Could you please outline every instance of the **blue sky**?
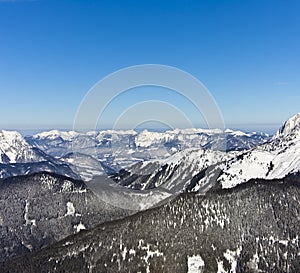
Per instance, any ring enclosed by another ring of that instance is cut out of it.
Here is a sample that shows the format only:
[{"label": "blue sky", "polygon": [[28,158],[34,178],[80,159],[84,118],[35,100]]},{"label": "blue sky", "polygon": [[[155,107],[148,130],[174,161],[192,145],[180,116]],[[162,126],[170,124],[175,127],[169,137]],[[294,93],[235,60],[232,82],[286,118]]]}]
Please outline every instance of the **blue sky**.
[{"label": "blue sky", "polygon": [[[169,0],[136,1],[54,0],[20,1],[0,0],[0,90],[1,94],[0,127],[9,129],[54,128],[71,128],[79,104],[87,91],[103,77],[115,71],[128,66],[149,63],[165,64],[182,69],[195,76],[209,89],[219,106],[227,127],[244,128],[275,128],[290,116],[300,111],[299,103],[300,99],[300,2],[291,0],[245,0],[207,1]],[[181,109],[192,116],[194,110],[179,96],[173,96],[158,89],[147,88],[139,92],[127,92],[108,108],[106,124],[110,124],[125,108],[141,99],[162,99],[176,105],[181,105]]]}]

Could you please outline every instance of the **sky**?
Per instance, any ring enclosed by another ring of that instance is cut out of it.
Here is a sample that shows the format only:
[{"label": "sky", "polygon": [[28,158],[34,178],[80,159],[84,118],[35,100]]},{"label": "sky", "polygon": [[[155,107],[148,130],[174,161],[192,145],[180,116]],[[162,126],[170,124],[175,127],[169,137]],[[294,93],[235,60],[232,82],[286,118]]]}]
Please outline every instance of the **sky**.
[{"label": "sky", "polygon": [[[228,0],[224,1],[158,0],[133,1],[99,0],[0,0],[0,89],[1,95],[0,118],[0,129],[29,129],[72,128],[74,118],[83,99],[92,86],[111,73],[130,66],[145,64],[160,64],[176,67],[194,76],[205,85],[214,99],[222,115],[226,126],[231,128],[273,130],[282,124],[286,119],[300,111],[300,1],[286,0]],[[102,127],[110,127],[121,114],[134,104],[147,100],[158,100],[174,105],[187,115],[196,126],[202,126],[202,118],[185,98],[169,90],[157,87],[135,88],[122,94],[108,105],[103,115]]]}]

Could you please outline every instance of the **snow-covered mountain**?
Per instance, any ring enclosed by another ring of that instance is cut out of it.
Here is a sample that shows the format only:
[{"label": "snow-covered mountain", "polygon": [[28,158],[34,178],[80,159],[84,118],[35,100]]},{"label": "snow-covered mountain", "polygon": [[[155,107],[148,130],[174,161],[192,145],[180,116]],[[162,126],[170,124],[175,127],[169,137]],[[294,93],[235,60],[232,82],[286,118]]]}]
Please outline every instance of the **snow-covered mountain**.
[{"label": "snow-covered mountain", "polygon": [[69,166],[63,162],[49,155],[48,155],[38,148],[31,145],[23,138],[21,134],[15,131],[8,131],[2,130],[0,133],[0,178],[5,178],[13,176],[37,173],[42,171],[46,171],[54,173],[63,175],[74,178],[80,178],[80,176],[73,172]]},{"label": "snow-covered mountain", "polygon": [[[286,121],[284,125],[277,132],[269,143],[264,144],[245,152],[241,153],[234,158],[228,161],[218,165],[215,169],[220,169],[222,173],[218,179],[218,181],[223,188],[230,188],[254,178],[273,179],[282,178],[289,174],[300,172],[300,114],[297,114]],[[204,184],[207,182],[205,176],[200,183]]]},{"label": "snow-covered mountain", "polygon": [[47,160],[46,158],[47,156],[40,150],[28,144],[22,136],[21,134],[15,131],[8,131],[2,130],[0,133],[0,163],[24,163],[42,161]]},{"label": "snow-covered mountain", "polygon": [[142,190],[151,189],[161,187],[173,193],[181,192],[184,188],[189,187],[192,180],[196,178],[202,171],[204,176],[206,168],[213,166],[218,163],[231,159],[236,155],[236,152],[225,152],[206,149],[186,149],[175,154],[166,159],[141,162],[130,167],[126,170],[122,170],[117,174],[111,176],[117,183],[128,188]]},{"label": "snow-covered mountain", "polygon": [[[216,183],[224,188],[229,188],[241,183],[257,178],[266,179],[271,179],[282,178],[289,174],[300,171],[300,114],[297,114],[288,120],[278,131],[271,141],[245,151],[224,152],[207,149],[188,149],[178,152],[166,159],[157,160],[153,160],[133,165],[125,170],[121,170],[117,175],[111,176],[116,182],[128,188],[142,190],[156,188],[162,186],[169,190],[177,189],[174,193],[184,190],[205,192]],[[248,134],[242,132],[226,130],[228,133],[244,137]]]},{"label": "snow-covered mountain", "polygon": [[[206,148],[225,147],[227,151],[236,150],[244,150],[249,149],[267,141],[270,137],[266,134],[253,132],[251,133],[245,133],[240,131],[236,131],[228,129],[224,131],[217,129],[201,129],[192,128],[188,129],[177,129],[164,132],[152,132],[145,130],[138,134],[137,133],[136,142],[137,147],[143,147],[162,146],[168,147],[176,151],[189,148]],[[216,145],[216,142],[223,142],[225,145]]]},{"label": "snow-covered mountain", "polygon": [[[54,246],[28,256],[0,264],[8,272],[51,271],[54,267],[60,271],[82,272],[82,267],[102,272],[130,272],[137,269],[142,272],[193,272],[192,269],[204,272],[294,272],[299,268],[299,248],[298,229],[299,209],[300,137],[300,113],[286,122],[271,139],[263,135],[227,130],[227,146],[231,138],[234,147],[239,142],[251,149],[240,151],[237,145],[230,153],[211,149],[219,139],[219,132],[195,132],[196,128],[185,131],[185,135],[147,132],[92,132],[85,134],[53,132],[31,137],[28,141],[35,144],[58,153],[59,149],[64,152],[54,159],[63,163],[86,180],[93,179],[86,183],[47,174],[46,180],[42,174],[0,181],[1,200],[0,221],[1,243],[6,247],[0,253],[3,258],[20,254],[33,249],[39,249],[43,246],[86,227],[92,227],[96,218],[100,223],[106,219],[115,219],[115,211],[120,216],[128,214],[128,208],[146,209],[153,206],[159,206],[122,220],[105,223],[94,229],[68,238]],[[111,166],[123,166],[128,168],[110,176],[115,182],[111,181],[104,173],[114,172]],[[84,153],[68,152],[71,146],[83,149]],[[100,189],[104,196],[91,194],[93,189]],[[21,164],[27,166],[36,162],[2,164],[4,165]],[[111,210],[102,210],[102,206],[108,203]],[[100,216],[97,208],[92,209],[96,203],[100,206]],[[96,151],[95,155],[87,155],[87,151]],[[17,212],[16,218],[10,218],[13,211]],[[134,159],[141,162],[131,165]],[[125,208],[120,203],[125,204],[126,210],[113,207]],[[188,148],[193,143],[197,148]],[[63,226],[63,234],[58,233]],[[182,191],[188,192],[177,196]],[[262,144],[255,147],[253,143]],[[202,194],[189,193],[195,191]],[[7,206],[8,199],[11,205]]]},{"label": "snow-covered mountain", "polygon": [[289,137],[296,134],[299,134],[300,128],[300,113],[298,113],[286,121],[284,124],[277,132],[274,136],[273,139],[275,139],[281,137]]},{"label": "snow-covered mountain", "polygon": [[40,149],[52,156],[60,158],[72,153],[76,153],[85,154],[93,157],[103,164],[116,172],[122,169],[126,169],[130,166],[138,162],[165,159],[179,151],[192,148],[197,149],[205,148],[208,149],[219,147],[223,148],[227,146],[227,150],[243,150],[251,148],[267,141],[271,138],[268,135],[259,133],[245,133],[238,131],[226,130],[225,134],[220,130],[197,129],[193,128],[191,129],[177,129],[164,132],[152,132],[145,130],[139,133],[133,130],[106,130],[98,132],[79,133],[72,131],[67,132],[54,130],[48,132],[44,132],[31,136],[25,138],[31,145]]},{"label": "snow-covered mountain", "polygon": [[[269,140],[269,136],[264,134],[250,133],[245,133],[238,131],[226,130],[225,135],[221,130],[193,129],[177,129],[164,132],[152,132],[145,130],[139,133],[133,130],[107,130],[96,132],[79,133],[72,131],[63,131],[55,130],[44,132],[24,138],[16,131],[0,131],[0,163],[9,165],[1,165],[0,178],[32,173],[39,171],[49,171],[75,178],[80,178],[87,181],[98,175],[115,173],[126,168],[131,173],[134,167],[130,167],[139,162],[149,162],[149,166],[159,165],[166,164],[162,161],[156,164],[152,161],[160,161],[173,156],[177,158],[181,151],[193,149],[214,149],[219,146],[226,147],[230,150],[245,150]],[[140,187],[148,188],[154,183],[149,181]],[[187,173],[189,162],[185,162],[186,176],[191,176]]]}]

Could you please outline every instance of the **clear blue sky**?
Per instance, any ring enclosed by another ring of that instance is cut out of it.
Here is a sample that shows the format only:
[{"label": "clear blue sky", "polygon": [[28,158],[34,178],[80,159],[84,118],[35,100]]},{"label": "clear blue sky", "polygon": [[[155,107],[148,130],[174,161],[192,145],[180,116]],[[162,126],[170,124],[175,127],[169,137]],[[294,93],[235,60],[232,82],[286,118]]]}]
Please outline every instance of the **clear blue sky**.
[{"label": "clear blue sky", "polygon": [[[228,0],[218,1],[158,0],[145,1],[47,0],[27,1],[17,0],[0,0],[0,89],[1,95],[0,128],[58,128],[71,127],[77,107],[89,88],[107,74],[128,66],[147,63],[154,63],[174,66],[189,72],[203,82],[217,101],[228,127],[259,128],[276,126],[292,115],[300,111],[300,1],[286,0]],[[108,111],[113,114],[121,112],[132,102],[136,103],[138,95],[129,92],[121,101],[113,103]],[[171,98],[175,104],[181,104],[181,99],[156,90],[151,93],[148,88],[146,97],[150,99]],[[188,106],[182,106],[187,112],[192,111]]]}]

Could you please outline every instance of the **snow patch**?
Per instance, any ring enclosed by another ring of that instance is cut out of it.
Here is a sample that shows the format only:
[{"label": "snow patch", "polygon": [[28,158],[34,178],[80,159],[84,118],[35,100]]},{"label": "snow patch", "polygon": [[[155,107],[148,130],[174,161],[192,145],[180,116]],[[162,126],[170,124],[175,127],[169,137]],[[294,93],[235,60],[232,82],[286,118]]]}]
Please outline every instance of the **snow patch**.
[{"label": "snow patch", "polygon": [[188,272],[186,273],[200,273],[204,272],[204,268],[205,264],[204,261],[200,255],[196,255],[194,256],[188,257]]},{"label": "snow patch", "polygon": [[30,202],[27,200],[25,200],[25,204],[24,215],[25,225],[31,225],[36,226],[36,220],[34,219],[29,219],[29,210]]},{"label": "snow patch", "polygon": [[80,222],[79,224],[74,226],[74,230],[75,228],[77,233],[81,231],[81,230],[85,230],[87,228]]},{"label": "snow patch", "polygon": [[75,212],[75,210],[74,206],[72,202],[67,202],[67,213],[64,215],[67,216],[69,215],[74,216]]}]

